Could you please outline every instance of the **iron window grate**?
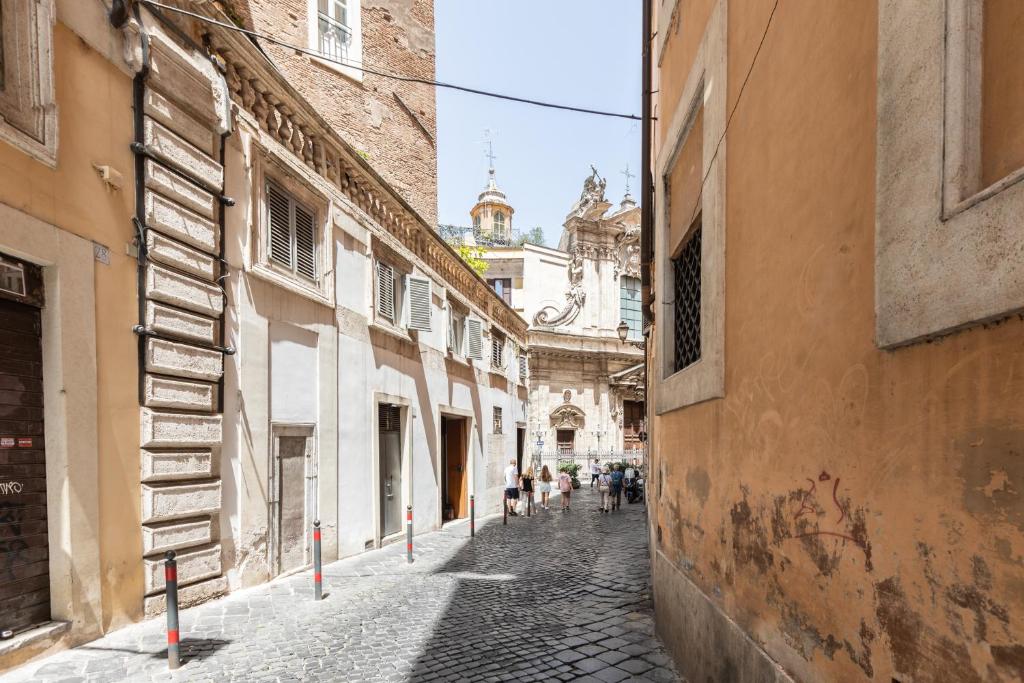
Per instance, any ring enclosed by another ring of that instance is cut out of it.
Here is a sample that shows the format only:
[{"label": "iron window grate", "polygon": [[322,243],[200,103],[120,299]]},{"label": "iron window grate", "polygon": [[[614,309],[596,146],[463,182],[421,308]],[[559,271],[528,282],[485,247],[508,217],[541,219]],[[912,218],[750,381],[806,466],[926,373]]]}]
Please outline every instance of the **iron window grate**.
[{"label": "iron window grate", "polygon": [[699,360],[701,356],[701,323],[700,319],[701,297],[701,226],[699,222],[678,257],[673,260],[674,294],[674,370],[678,372]]},{"label": "iron window grate", "polygon": [[502,408],[494,406],[493,409],[493,434],[503,434],[502,413]]}]

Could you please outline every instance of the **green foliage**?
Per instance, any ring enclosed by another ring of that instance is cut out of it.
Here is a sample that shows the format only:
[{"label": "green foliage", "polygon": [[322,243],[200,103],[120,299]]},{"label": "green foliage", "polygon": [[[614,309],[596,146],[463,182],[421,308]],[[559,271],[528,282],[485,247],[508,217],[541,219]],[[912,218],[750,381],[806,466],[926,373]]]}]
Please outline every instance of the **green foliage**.
[{"label": "green foliage", "polygon": [[538,226],[533,228],[518,239],[517,246],[521,246],[526,243],[529,243],[538,246],[546,246],[545,236],[542,228]]},{"label": "green foliage", "polygon": [[477,274],[483,277],[489,268],[489,263],[481,257],[487,252],[480,246],[460,245],[457,248],[459,255]]}]

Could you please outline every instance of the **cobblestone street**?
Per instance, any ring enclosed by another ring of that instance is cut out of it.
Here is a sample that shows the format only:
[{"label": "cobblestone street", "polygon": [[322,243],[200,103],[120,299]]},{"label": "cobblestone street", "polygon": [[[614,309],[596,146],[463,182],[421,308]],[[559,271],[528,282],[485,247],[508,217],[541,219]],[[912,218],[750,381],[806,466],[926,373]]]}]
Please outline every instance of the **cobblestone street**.
[{"label": "cobblestone street", "polygon": [[314,603],[309,570],[181,613],[183,667],[172,674],[166,668],[164,620],[159,619],[126,628],[100,640],[14,670],[3,681],[227,680],[418,681],[673,681],[678,680],[654,633],[650,598],[647,542],[642,505],[623,505],[622,511],[603,515],[597,511],[597,496],[584,486],[569,513],[560,512],[557,499],[550,511],[512,518],[504,528],[498,516],[480,521],[474,541],[464,523],[416,538],[414,565],[406,564],[404,542],[329,565],[324,569],[325,600]]}]

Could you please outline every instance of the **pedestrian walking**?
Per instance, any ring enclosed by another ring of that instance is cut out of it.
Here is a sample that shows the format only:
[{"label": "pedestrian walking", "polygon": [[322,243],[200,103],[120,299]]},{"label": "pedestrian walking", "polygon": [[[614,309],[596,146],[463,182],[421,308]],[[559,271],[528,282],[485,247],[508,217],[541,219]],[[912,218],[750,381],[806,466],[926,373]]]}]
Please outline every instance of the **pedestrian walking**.
[{"label": "pedestrian walking", "polygon": [[520,478],[520,486],[524,499],[524,507],[532,504],[535,477],[533,468],[531,465]]},{"label": "pedestrian walking", "polygon": [[560,493],[561,493],[562,511],[565,512],[569,510],[570,501],[572,490],[572,477],[565,471],[559,473],[558,480],[558,485]]},{"label": "pedestrian walking", "polygon": [[541,496],[541,505],[544,510],[550,510],[548,505],[551,490],[553,478],[547,465],[543,465],[541,471],[540,476],[539,489]]},{"label": "pedestrian walking", "polygon": [[614,464],[610,476],[610,494],[612,505],[612,510],[616,510],[620,509],[621,503],[621,497],[624,475],[619,464]]},{"label": "pedestrian walking", "polygon": [[594,459],[590,466],[591,477],[591,481],[590,486],[592,489],[597,481],[599,476],[602,472],[602,468],[599,462],[598,458],[594,458]]},{"label": "pedestrian walking", "polygon": [[504,472],[506,501],[508,508],[509,515],[513,516],[517,516],[516,509],[519,497],[519,479],[518,472],[515,460],[511,460],[509,465],[505,468]]},{"label": "pedestrian walking", "polygon": [[624,483],[626,498],[628,503],[633,503],[636,495],[636,489],[637,471],[635,468],[635,462],[628,464],[624,472]]},{"label": "pedestrian walking", "polygon": [[606,466],[598,478],[598,490],[601,496],[601,501],[599,509],[600,513],[608,513],[611,500],[611,479],[608,468]]}]

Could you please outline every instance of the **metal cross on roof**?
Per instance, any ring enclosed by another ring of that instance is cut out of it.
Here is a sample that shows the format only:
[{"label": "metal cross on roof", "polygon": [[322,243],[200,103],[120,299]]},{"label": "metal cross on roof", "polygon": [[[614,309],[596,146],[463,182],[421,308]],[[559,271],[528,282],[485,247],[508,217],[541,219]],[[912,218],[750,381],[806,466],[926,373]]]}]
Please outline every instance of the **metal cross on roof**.
[{"label": "metal cross on roof", "polygon": [[625,194],[628,195],[630,194],[630,178],[636,178],[636,175],[630,172],[628,162],[624,170],[619,173],[625,176]]}]

